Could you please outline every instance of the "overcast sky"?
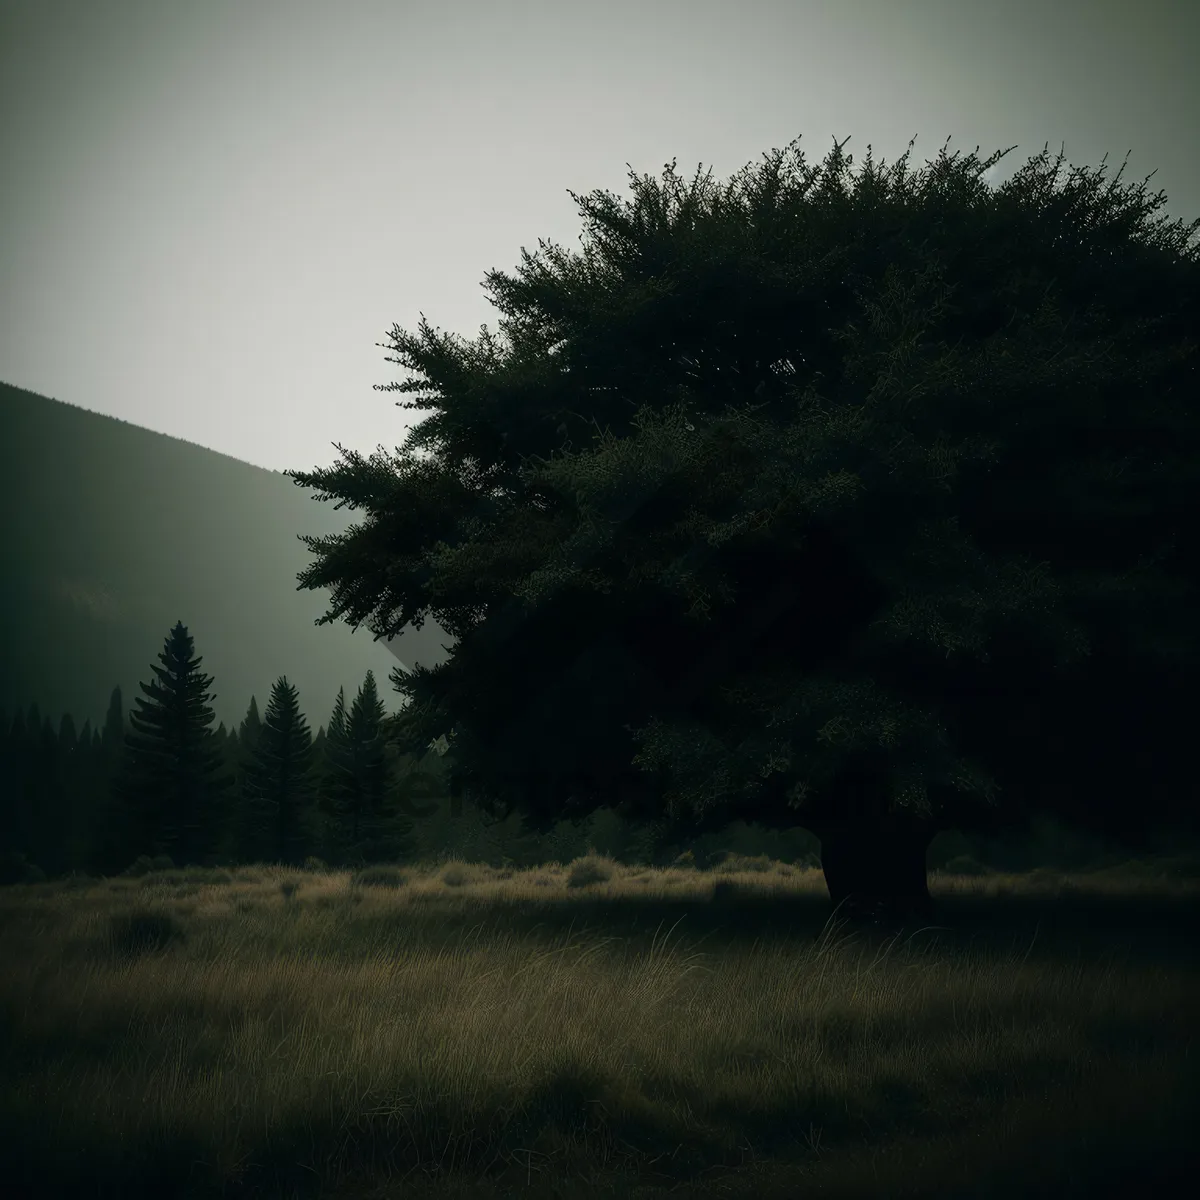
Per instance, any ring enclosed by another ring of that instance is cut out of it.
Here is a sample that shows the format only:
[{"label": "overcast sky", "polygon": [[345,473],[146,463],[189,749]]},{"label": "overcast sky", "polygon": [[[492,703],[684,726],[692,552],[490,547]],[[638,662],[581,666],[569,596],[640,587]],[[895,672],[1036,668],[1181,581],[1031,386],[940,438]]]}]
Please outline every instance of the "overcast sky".
[{"label": "overcast sky", "polygon": [[487,270],[516,271],[522,245],[535,252],[540,237],[578,252],[583,222],[566,189],[585,195],[600,187],[630,199],[626,165],[657,178],[673,156],[687,181],[700,163],[719,182],[799,135],[810,165],[847,135],[856,174],[868,148],[891,164],[918,134],[910,166],[920,169],[952,134],[949,151],[990,153],[1017,144],[991,178],[1000,183],[1048,143],[1072,165],[1098,166],[1107,151],[1110,179],[1132,149],[1122,181],[1167,190],[1169,217],[1200,217],[1200,168],[1194,122],[1200,113],[1200,5],[1193,0],[611,0],[439,0],[417,3],[352,0],[0,0],[0,380],[275,469],[308,469],[335,461],[334,441],[364,452],[398,446],[419,414],[393,407],[400,396],[371,388],[407,376],[382,347],[394,323],[415,333],[422,310],[432,326],[471,338],[498,320],[481,287]]}]

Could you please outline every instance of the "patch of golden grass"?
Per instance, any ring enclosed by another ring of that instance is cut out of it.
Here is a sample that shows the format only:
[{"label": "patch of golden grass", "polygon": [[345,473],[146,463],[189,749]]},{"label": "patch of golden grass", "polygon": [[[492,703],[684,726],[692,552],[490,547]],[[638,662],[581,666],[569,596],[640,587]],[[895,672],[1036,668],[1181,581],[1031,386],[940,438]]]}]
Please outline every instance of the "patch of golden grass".
[{"label": "patch of golden grass", "polygon": [[[348,871],[313,874],[268,867],[238,870],[225,885],[142,880],[144,886],[63,890],[42,884],[0,892],[0,1010],[13,1072],[0,1094],[0,1116],[23,1135],[14,1143],[51,1183],[76,1147],[94,1175],[115,1179],[122,1169],[107,1148],[149,1146],[166,1131],[201,1140],[215,1178],[233,1179],[239,1162],[324,1164],[316,1146],[346,1169],[381,1160],[396,1171],[454,1166],[482,1173],[536,1149],[548,1164],[645,1170],[665,1151],[680,1170],[736,1161],[748,1146],[759,1156],[816,1154],[816,1144],[860,1150],[933,1131],[953,1139],[1054,1088],[1068,1095],[1187,1052],[1200,989],[1194,966],[1097,962],[984,948],[968,953],[893,941],[880,948],[837,935],[733,938],[717,949],[686,941],[688,914],[704,911],[718,882],[740,896],[818,900],[825,890],[820,871],[726,861],[719,870],[629,868],[595,855],[525,872],[455,862],[405,867],[402,887],[367,886]],[[934,895],[993,897],[1003,888],[1044,899],[1084,892],[1194,895],[1194,883],[1107,875],[932,876]],[[181,935],[151,952],[115,954],[105,941],[111,920],[140,912],[178,924]],[[605,933],[604,905],[670,905],[677,916],[644,933]],[[586,913],[593,928],[576,930],[572,914]],[[542,915],[534,926],[520,915],[524,904]]]}]

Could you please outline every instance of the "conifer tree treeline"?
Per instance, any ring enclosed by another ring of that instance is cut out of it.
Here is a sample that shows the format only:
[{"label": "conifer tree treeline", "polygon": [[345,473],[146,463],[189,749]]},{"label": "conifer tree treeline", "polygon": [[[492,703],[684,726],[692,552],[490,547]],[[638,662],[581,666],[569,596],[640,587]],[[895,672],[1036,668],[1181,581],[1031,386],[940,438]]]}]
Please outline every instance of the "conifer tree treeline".
[{"label": "conifer tree treeline", "polygon": [[[550,859],[566,860],[594,849],[640,863],[653,859],[647,833],[606,812],[583,824],[564,820],[541,836],[527,833],[517,817],[496,824],[450,800],[448,758],[400,753],[396,735],[404,716],[387,716],[371,671],[350,703],[340,689],[328,722],[313,735],[300,709],[300,695],[284,676],[275,682],[262,717],[254,696],[237,729],[213,728],[211,677],[204,675],[189,630],[180,622],[171,630],[133,712],[126,709],[120,687],[114,687],[102,726],[43,714],[36,703],[11,715],[0,710],[0,885],[72,874],[117,875],[143,857],[180,867],[265,862],[302,865],[311,855],[334,867],[455,857],[526,866]],[[780,835],[763,833],[774,853],[790,853]],[[762,853],[769,844],[747,842],[746,853]],[[793,857],[807,849],[797,843]]]},{"label": "conifer tree treeline", "polygon": [[398,804],[400,778],[386,740],[390,726],[371,671],[348,708],[340,691],[328,727],[314,737],[301,710],[298,690],[283,676],[274,683],[263,718],[254,696],[237,731],[213,726],[211,677],[202,674],[189,630],[180,621],[168,634],[151,682],[142,682],[133,712],[125,710],[120,687],[114,688],[103,727],[93,730],[89,720],[79,731],[71,713],[56,721],[33,704],[12,714],[0,713],[0,883],[24,880],[31,865],[50,878],[77,871],[113,875],[143,856],[166,856],[177,866],[256,861],[300,865],[311,855],[332,863],[404,858],[414,847],[411,826]]}]

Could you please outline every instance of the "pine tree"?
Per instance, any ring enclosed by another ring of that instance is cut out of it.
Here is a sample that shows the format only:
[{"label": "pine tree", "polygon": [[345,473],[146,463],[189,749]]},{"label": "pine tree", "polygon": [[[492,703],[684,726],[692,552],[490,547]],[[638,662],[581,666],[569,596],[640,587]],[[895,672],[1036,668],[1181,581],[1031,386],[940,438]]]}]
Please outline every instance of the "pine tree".
[{"label": "pine tree", "polygon": [[318,808],[325,818],[324,824],[326,857],[331,861],[340,860],[356,840],[360,802],[358,781],[355,774],[353,756],[347,728],[344,689],[340,687],[323,742],[320,775]]},{"label": "pine tree", "polygon": [[221,753],[224,774],[234,781],[227,798],[227,813],[219,843],[218,861],[222,863],[232,863],[245,861],[243,857],[243,843],[244,809],[242,791],[242,752],[236,728],[226,729],[222,721],[214,737]]},{"label": "pine tree", "polygon": [[385,711],[377,691],[373,673],[369,671],[350,708],[346,713],[344,691],[340,689],[325,739],[320,810],[326,817],[326,828],[331,855],[352,862],[406,857],[413,845],[410,822],[396,811],[392,772],[386,747],[388,732],[384,719]]},{"label": "pine tree", "polygon": [[[33,790],[31,780],[33,768],[33,740],[29,734],[30,725],[25,713],[18,706],[9,724],[3,740],[3,756],[0,762],[0,883],[20,882],[24,877],[30,848],[33,806]],[[36,721],[36,704],[29,718]]]},{"label": "pine tree", "polygon": [[346,740],[346,689],[338,688],[333,712],[329,720],[328,733],[323,725],[313,740],[313,750],[316,755],[317,789],[317,809],[322,830],[322,857],[332,863],[340,859],[342,844],[341,821],[338,802],[342,795],[342,770]]},{"label": "pine tree", "polygon": [[71,820],[71,845],[67,870],[84,871],[92,869],[92,833],[95,823],[95,809],[98,792],[97,783],[97,759],[94,734],[90,719],[86,719],[79,733],[71,765],[70,794]]},{"label": "pine tree", "polygon": [[229,745],[229,755],[232,762],[235,781],[234,794],[234,814],[230,836],[235,858],[240,862],[255,861],[257,854],[250,849],[247,839],[251,837],[249,830],[250,818],[247,805],[251,795],[247,774],[253,759],[254,750],[262,730],[262,723],[257,706],[256,697],[252,695],[245,715],[232,734]]},{"label": "pine tree", "polygon": [[125,738],[129,728],[123,706],[121,688],[117,685],[111,693],[102,730],[98,730],[97,789],[94,799],[90,833],[92,868],[106,875],[123,871],[143,849],[139,848],[129,807],[120,792],[119,781],[126,758]]},{"label": "pine tree", "polygon": [[378,692],[373,672],[369,670],[350,710],[348,730],[357,773],[360,780],[362,801],[359,840],[362,856],[374,860],[393,860],[406,857],[413,845],[410,822],[397,812],[394,791],[394,770],[388,751],[389,726],[386,720],[386,711]]},{"label": "pine tree", "polygon": [[238,731],[240,746],[247,761],[254,751],[256,743],[262,732],[263,724],[257,708],[256,697],[252,695],[246,715],[240,724]]},{"label": "pine tree", "polygon": [[126,729],[121,690],[119,685],[112,690],[101,735],[101,741],[108,767],[114,771],[123,753]]},{"label": "pine tree", "polygon": [[88,853],[88,825],[89,799],[85,790],[89,782],[88,759],[91,737],[89,724],[85,723],[84,729],[77,733],[72,715],[66,712],[60,720],[57,739],[58,775],[62,792],[61,826],[57,840],[59,844],[56,873],[80,870],[86,868]]},{"label": "pine tree", "polygon": [[66,841],[67,795],[58,737],[53,719],[48,714],[43,720],[32,749],[33,768],[30,779],[35,791],[31,808],[32,821],[28,858],[51,877],[59,876],[64,870]]},{"label": "pine tree", "polygon": [[225,800],[232,780],[224,771],[223,757],[211,727],[214,714],[206,702],[214,697],[206,690],[213,680],[198,671],[202,658],[192,658],[194,640],[180,620],[168,636],[159,659],[162,666],[152,666],[157,681],[139,684],[145,696],[135,699],[140,712],[131,714],[132,731],[125,737],[127,759],[117,785],[118,794],[127,802],[143,854],[168,853],[178,865],[208,862],[219,843],[226,815]]},{"label": "pine tree", "polygon": [[300,865],[310,850],[312,816],[310,808],[314,790],[312,734],[299,708],[297,690],[282,676],[274,685],[264,721],[255,736],[244,774],[243,806],[246,838],[244,852],[250,860]]}]

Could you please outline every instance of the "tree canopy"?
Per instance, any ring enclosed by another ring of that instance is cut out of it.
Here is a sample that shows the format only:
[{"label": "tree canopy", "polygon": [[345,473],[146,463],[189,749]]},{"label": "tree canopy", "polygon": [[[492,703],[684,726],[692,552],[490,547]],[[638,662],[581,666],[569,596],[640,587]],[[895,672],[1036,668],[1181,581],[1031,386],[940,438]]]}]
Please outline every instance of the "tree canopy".
[{"label": "tree canopy", "polygon": [[260,721],[254,696],[242,725],[243,731],[253,729],[244,767],[243,802],[245,806],[243,851],[250,860],[300,865],[314,840],[311,826],[315,790],[313,740],[305,715],[299,711],[298,691],[283,675],[274,683],[264,719]]},{"label": "tree canopy", "polygon": [[204,861],[215,849],[215,833],[233,778],[227,774],[212,730],[213,710],[209,707],[211,678],[198,671],[203,658],[192,656],[195,642],[181,620],[172,628],[159,655],[160,666],[151,667],[157,679],[139,685],[145,697],[135,697],[136,711],[130,714],[131,730],[125,735],[126,759],[113,789],[126,800],[137,830],[156,853],[174,854],[181,862]]},{"label": "tree canopy", "polygon": [[[578,202],[591,234],[579,256],[545,243],[512,275],[488,273],[506,347],[483,328],[478,343],[392,329],[394,360],[423,376],[383,387],[420,396],[401,407],[431,411],[395,455],[345,452],[335,467],[292,474],[297,483],[367,514],[343,536],[304,539],[317,557],[298,582],[333,592],[325,621],[346,620],[385,638],[431,613],[459,643],[443,666],[392,677],[411,705],[399,728],[412,749],[456,726],[455,770],[502,807],[517,805],[535,822],[621,800],[639,814],[693,829],[738,818],[806,825],[824,839],[867,826],[895,842],[898,814],[928,826],[964,824],[1009,797],[1138,786],[1177,805],[1162,744],[1177,746],[1186,676],[1196,665],[1199,272],[1192,225],[1146,220],[1165,200],[1076,167],[1062,188],[1044,150],[997,190],[979,177],[1002,156],[946,156],[917,174],[872,163],[847,187],[848,157],[837,143],[821,168],[776,151],[720,188],[699,175],[686,190],[669,163],[661,183],[632,175],[633,203],[600,191]],[[1115,814],[1116,803],[1095,795],[1082,802]]]}]

